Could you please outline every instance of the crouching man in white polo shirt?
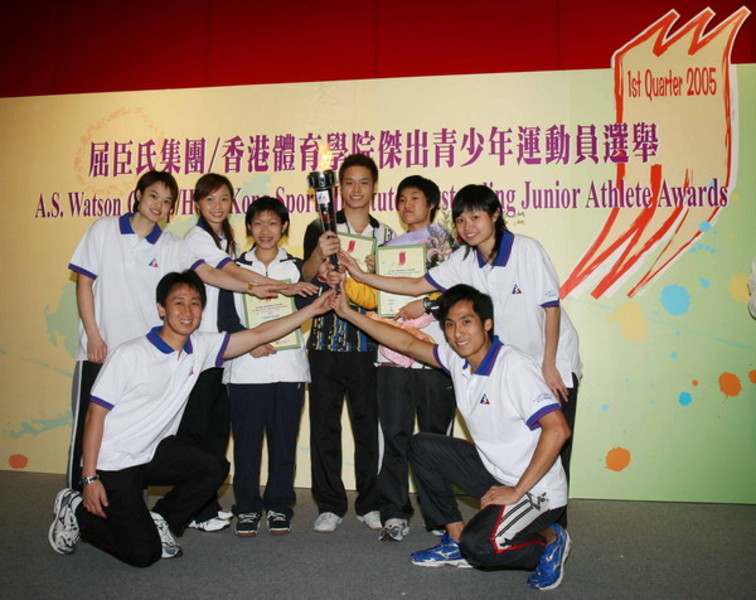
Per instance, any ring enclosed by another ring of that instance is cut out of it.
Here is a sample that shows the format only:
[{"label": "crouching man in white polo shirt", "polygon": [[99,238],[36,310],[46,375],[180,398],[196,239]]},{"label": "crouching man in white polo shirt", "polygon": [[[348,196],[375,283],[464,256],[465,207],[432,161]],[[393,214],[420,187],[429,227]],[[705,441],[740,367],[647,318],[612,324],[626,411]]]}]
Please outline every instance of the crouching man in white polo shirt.
[{"label": "crouching man in white polo shirt", "polygon": [[[571,434],[560,409],[534,361],[511,345],[503,345],[493,334],[493,307],[490,297],[467,285],[456,285],[440,298],[439,318],[448,344],[435,345],[421,340],[397,328],[373,320],[350,309],[348,302],[334,298],[331,302],[338,315],[354,324],[379,342],[424,363],[445,369],[452,377],[458,407],[474,442],[425,432],[412,437],[408,452],[426,522],[445,524],[446,532],[437,546],[413,553],[411,562],[419,566],[475,566],[520,568],[532,571],[527,584],[538,589],[553,589],[560,584],[571,543],[569,535],[557,522],[567,504],[567,480],[559,458],[560,449]],[[467,525],[463,523],[453,491],[455,485],[480,501],[481,509]]]},{"label": "crouching man in white polo shirt", "polygon": [[[157,308],[163,323],[142,337],[124,343],[110,353],[93,387],[84,430],[81,494],[69,488],[58,493],[54,506],[55,518],[49,530],[49,543],[60,554],[72,554],[79,537],[132,566],[147,567],[159,559],[181,556],[181,548],[174,540],[224,481],[229,469],[228,461],[175,436],[188,396],[203,369],[222,365],[223,359],[239,356],[260,345],[279,338],[300,326],[304,321],[329,310],[328,293],[296,313],[235,334],[197,332],[206,300],[204,283],[193,271],[166,274],[157,285]],[[143,491],[147,485],[173,485],[172,490],[149,511],[144,502]]]}]

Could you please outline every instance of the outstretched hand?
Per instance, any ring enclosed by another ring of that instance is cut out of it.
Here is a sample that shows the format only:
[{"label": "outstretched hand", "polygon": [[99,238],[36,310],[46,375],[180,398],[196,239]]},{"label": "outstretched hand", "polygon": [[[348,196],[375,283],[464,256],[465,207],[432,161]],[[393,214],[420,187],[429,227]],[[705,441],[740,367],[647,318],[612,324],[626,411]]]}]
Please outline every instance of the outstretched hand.
[{"label": "outstretched hand", "polygon": [[407,320],[416,319],[425,315],[425,311],[422,298],[410,302],[401,308],[397,313],[396,318]]},{"label": "outstretched hand", "polygon": [[329,290],[321,295],[307,307],[313,312],[313,316],[321,315],[331,310],[332,311],[331,300],[335,294],[335,290]]},{"label": "outstretched hand", "polygon": [[329,257],[339,252],[340,244],[338,237],[333,231],[326,231],[319,237],[318,242],[319,250],[323,258]]},{"label": "outstretched hand", "polygon": [[362,281],[361,276],[365,274],[360,267],[357,262],[352,256],[340,250],[339,255],[339,260],[340,264],[344,266],[348,271],[350,275],[358,281]]},{"label": "outstretched hand", "polygon": [[287,284],[257,284],[252,286],[252,289],[248,293],[258,298],[265,299],[275,298],[278,294]]},{"label": "outstretched hand", "polygon": [[346,293],[341,292],[333,295],[330,300],[330,308],[335,311],[338,316],[345,319],[347,314],[352,311]]},{"label": "outstretched hand", "polygon": [[279,292],[286,296],[293,296],[298,295],[302,297],[305,297],[313,295],[317,293],[319,289],[316,285],[306,282],[299,282],[295,283],[285,284],[284,285]]}]

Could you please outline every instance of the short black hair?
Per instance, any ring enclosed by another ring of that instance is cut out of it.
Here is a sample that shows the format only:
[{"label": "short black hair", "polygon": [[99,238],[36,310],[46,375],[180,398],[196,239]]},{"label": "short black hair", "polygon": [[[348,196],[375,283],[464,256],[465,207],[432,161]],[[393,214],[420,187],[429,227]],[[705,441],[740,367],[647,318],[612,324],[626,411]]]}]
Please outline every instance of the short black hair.
[{"label": "short black hair", "polygon": [[171,209],[173,209],[178,199],[179,189],[176,180],[170,172],[164,171],[151,170],[143,174],[138,181],[134,193],[134,203],[132,208],[132,212],[136,212],[140,200],[137,195],[141,196],[144,192],[146,188],[158,182],[163,183],[168,189],[172,200]]},{"label": "short black hair", "polygon": [[373,184],[377,184],[378,180],[378,169],[374,160],[366,154],[356,153],[348,156],[341,165],[339,169],[339,184],[341,184],[346,170],[352,167],[358,166],[367,168],[370,172]]},{"label": "short black hair", "polygon": [[[470,301],[474,311],[480,318],[482,323],[489,319],[493,322],[494,316],[493,303],[490,296],[481,292],[474,287],[464,284],[457,284],[440,296],[438,300],[438,320],[443,325],[452,307],[462,301]],[[493,326],[488,333],[489,339],[493,339]]]},{"label": "short black hair", "polygon": [[186,285],[199,293],[202,306],[204,309],[207,299],[206,292],[204,284],[198,275],[192,270],[186,270],[182,272],[170,272],[163,276],[159,282],[156,289],[156,303],[165,308],[167,299],[173,289],[178,286],[182,285]]},{"label": "short black hair", "polygon": [[440,204],[440,191],[439,187],[436,183],[429,179],[419,175],[412,175],[403,179],[399,184],[396,195],[398,197],[406,189],[416,188],[423,193],[431,210],[430,217],[432,223]]},{"label": "short black hair", "polygon": [[252,222],[256,216],[264,212],[272,212],[278,216],[284,226],[290,222],[290,218],[289,213],[285,205],[279,199],[268,196],[261,196],[254,200],[247,209],[245,216],[245,224],[249,233]]}]

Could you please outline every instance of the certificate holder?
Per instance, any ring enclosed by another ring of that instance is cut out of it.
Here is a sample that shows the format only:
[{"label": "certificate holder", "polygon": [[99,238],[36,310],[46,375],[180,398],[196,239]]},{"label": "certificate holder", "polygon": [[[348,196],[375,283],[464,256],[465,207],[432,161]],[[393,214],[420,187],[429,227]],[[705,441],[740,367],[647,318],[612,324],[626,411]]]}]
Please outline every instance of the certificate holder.
[{"label": "certificate holder", "polygon": [[[393,246],[381,246],[376,249],[376,270],[377,274],[390,277],[422,277],[426,272],[426,244],[417,245]],[[377,311],[379,315],[388,317],[395,316],[401,308],[411,301],[422,296],[410,296],[385,292],[378,290],[378,307]]]},{"label": "certificate holder", "polygon": [[363,271],[367,271],[365,257],[375,253],[376,245],[376,238],[339,232],[338,235],[342,251],[353,257]]},{"label": "certificate holder", "polygon": [[[274,298],[262,299],[249,295],[244,295],[244,309],[247,328],[253,328],[265,322],[292,314],[296,311],[295,302],[293,298],[280,294]],[[301,329],[297,329],[283,337],[270,343],[277,351],[293,349],[302,347],[302,338]]]}]

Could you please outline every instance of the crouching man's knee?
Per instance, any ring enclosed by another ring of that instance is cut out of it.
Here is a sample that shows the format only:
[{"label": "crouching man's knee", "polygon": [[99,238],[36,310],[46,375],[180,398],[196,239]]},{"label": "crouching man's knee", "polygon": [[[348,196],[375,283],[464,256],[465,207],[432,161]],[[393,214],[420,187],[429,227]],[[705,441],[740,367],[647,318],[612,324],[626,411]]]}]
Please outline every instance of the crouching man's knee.
[{"label": "crouching man's knee", "polygon": [[154,544],[139,546],[134,546],[130,548],[123,554],[119,558],[124,562],[132,566],[142,568],[146,568],[152,565],[162,558],[162,545],[158,537]]},{"label": "crouching man's knee", "polygon": [[470,562],[478,566],[489,567],[507,567],[528,570],[533,570],[537,565],[544,548],[544,539],[539,535],[517,536],[513,539],[499,543],[494,538],[490,529],[486,530],[466,527],[463,531],[459,542],[462,553]]},{"label": "crouching man's knee", "polygon": [[490,538],[490,531],[487,535],[473,528],[465,527],[460,537],[459,544],[463,555],[473,564],[484,566],[489,566],[496,563],[491,562],[491,555],[495,554],[493,543]]}]

